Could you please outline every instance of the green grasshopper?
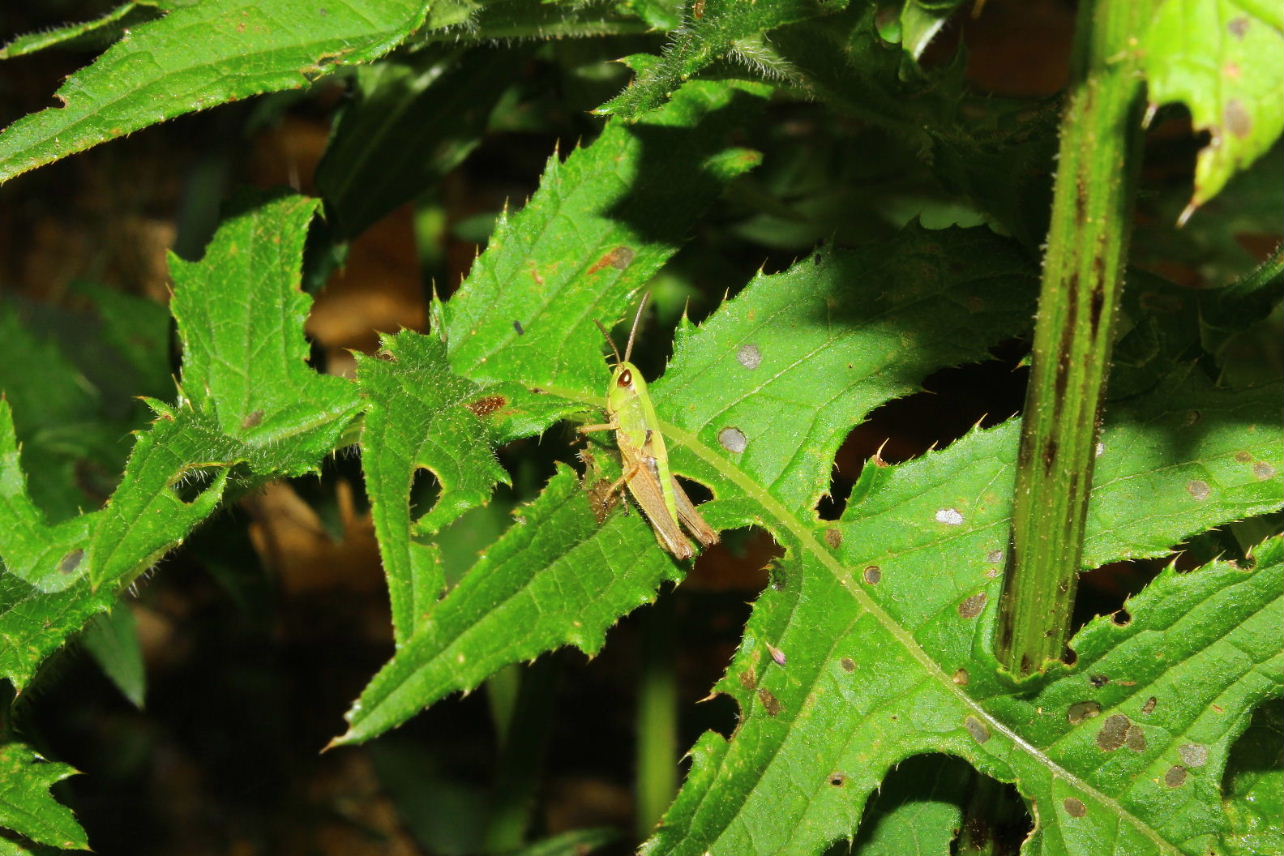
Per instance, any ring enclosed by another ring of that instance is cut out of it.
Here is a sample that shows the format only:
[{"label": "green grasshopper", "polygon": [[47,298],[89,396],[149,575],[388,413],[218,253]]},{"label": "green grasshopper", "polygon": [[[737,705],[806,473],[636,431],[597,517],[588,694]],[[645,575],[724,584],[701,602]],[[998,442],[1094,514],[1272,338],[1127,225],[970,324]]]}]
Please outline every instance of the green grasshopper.
[{"label": "green grasshopper", "polygon": [[609,489],[608,496],[626,485],[650,523],[661,545],[681,561],[694,557],[694,549],[682,532],[682,526],[705,547],[718,543],[719,537],[698,512],[694,504],[671,473],[666,447],[644,378],[638,368],[629,361],[640,321],[647,302],[645,297],[635,317],[623,358],[619,353],[607,330],[598,322],[617,360],[607,393],[606,411],[609,423],[581,426],[580,433],[613,430],[621,454],[623,474]]}]

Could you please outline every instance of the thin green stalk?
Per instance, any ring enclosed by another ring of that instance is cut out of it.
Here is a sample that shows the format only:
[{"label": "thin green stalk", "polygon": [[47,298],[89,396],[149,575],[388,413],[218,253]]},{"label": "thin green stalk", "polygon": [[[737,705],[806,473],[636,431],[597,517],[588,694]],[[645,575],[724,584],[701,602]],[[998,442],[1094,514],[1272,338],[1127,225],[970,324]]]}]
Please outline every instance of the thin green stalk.
[{"label": "thin green stalk", "polygon": [[640,841],[648,838],[677,791],[678,752],[678,717],[674,635],[675,628],[673,597],[662,597],[642,615],[642,666],[639,685],[637,716],[636,829]]},{"label": "thin green stalk", "polygon": [[1280,245],[1255,269],[1227,287],[1200,293],[1201,317],[1204,324],[1220,332],[1235,332],[1256,323],[1266,316],[1284,295],[1284,245]]},{"label": "thin green stalk", "polygon": [[1070,94],[1064,118],[1018,463],[1012,534],[997,647],[998,660],[1015,676],[1040,672],[1048,661],[1062,658],[1070,629],[1105,385],[1129,241],[1140,150],[1144,92],[1134,44],[1157,4],[1154,0],[1089,0],[1080,5]]},{"label": "thin green stalk", "polygon": [[484,850],[488,853],[502,853],[518,850],[524,844],[534,808],[537,787],[547,748],[554,708],[557,671],[555,658],[546,656],[519,670],[517,693],[506,704],[501,702],[496,710],[501,717],[496,723],[501,736],[500,754],[485,835]]}]

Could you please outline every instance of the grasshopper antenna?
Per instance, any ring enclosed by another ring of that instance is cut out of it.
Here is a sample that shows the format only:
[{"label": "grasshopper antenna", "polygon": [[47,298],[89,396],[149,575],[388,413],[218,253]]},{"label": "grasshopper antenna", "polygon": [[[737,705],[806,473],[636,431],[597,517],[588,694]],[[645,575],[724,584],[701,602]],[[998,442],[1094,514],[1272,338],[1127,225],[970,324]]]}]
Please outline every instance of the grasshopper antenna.
[{"label": "grasshopper antenna", "polygon": [[644,295],[639,307],[633,323],[627,343],[624,358],[625,362],[629,361],[637,332],[644,312],[650,298],[649,292]]},{"label": "grasshopper antenna", "polygon": [[622,361],[618,350],[614,342],[611,337],[610,333],[607,329],[599,320],[595,319],[595,323],[606,339],[611,348],[617,364]]}]

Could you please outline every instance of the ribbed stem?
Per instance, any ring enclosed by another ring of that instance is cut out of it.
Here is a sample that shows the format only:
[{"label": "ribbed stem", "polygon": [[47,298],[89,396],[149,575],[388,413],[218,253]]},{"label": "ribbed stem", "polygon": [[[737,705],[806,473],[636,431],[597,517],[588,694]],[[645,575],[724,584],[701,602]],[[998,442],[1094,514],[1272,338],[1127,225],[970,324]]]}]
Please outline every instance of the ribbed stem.
[{"label": "ribbed stem", "polygon": [[1062,658],[1068,637],[1080,563],[1102,405],[1130,235],[1140,150],[1143,88],[1134,44],[1157,4],[1153,0],[1088,0],[1080,5],[1070,94],[1063,121],[1052,209],[1018,463],[1012,532],[997,648],[998,660],[1019,677],[1042,671],[1047,661]]}]

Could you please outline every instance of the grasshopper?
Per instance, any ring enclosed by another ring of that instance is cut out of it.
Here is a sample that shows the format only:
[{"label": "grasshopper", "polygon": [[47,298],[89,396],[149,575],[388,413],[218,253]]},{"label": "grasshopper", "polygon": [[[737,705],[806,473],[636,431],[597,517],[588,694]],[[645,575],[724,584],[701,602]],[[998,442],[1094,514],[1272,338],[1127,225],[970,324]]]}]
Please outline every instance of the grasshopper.
[{"label": "grasshopper", "polygon": [[621,454],[623,474],[609,489],[608,496],[625,485],[645,514],[662,546],[681,561],[694,557],[694,549],[682,532],[682,526],[704,547],[718,543],[719,537],[698,512],[694,504],[671,473],[665,442],[642,373],[629,361],[636,335],[647,301],[644,297],[635,317],[623,357],[619,353],[607,330],[598,322],[616,359],[607,394],[606,412],[609,421],[604,424],[580,426],[580,433],[613,430]]}]

